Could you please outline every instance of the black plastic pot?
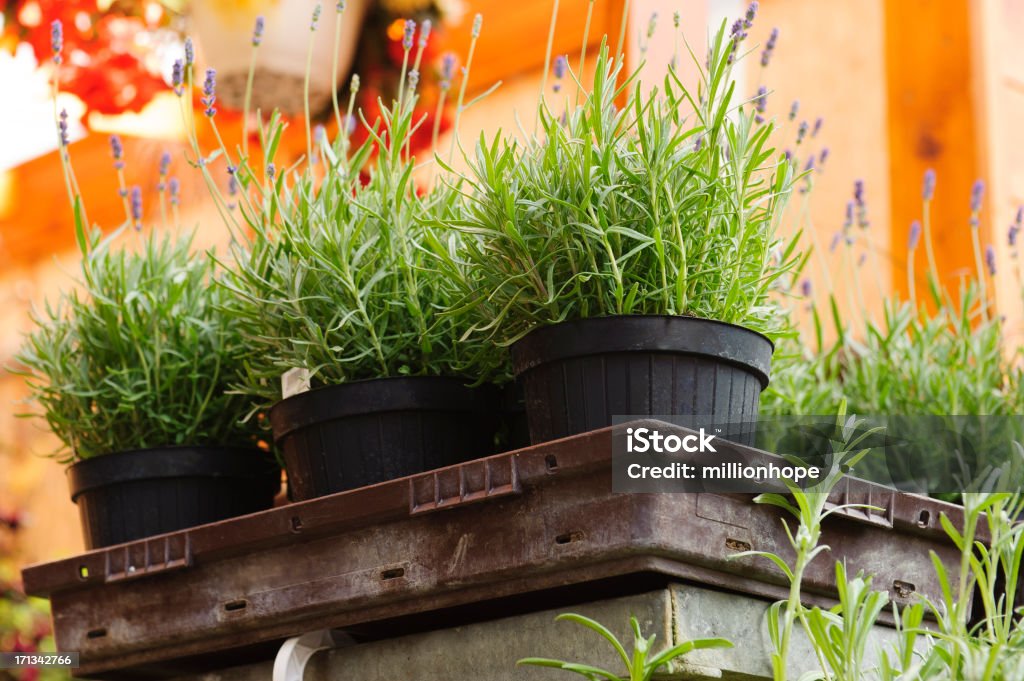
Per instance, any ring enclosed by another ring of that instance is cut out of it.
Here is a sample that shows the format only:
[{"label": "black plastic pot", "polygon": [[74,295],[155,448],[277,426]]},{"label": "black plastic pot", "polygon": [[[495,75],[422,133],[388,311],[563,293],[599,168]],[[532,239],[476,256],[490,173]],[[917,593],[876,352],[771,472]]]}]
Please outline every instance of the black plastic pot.
[{"label": "black plastic pot", "polygon": [[361,381],[316,389],[287,398],[271,408],[270,417],[274,438],[283,455],[292,499],[298,501],[361,487],[493,454],[497,422],[492,389],[466,387],[463,379],[436,377],[394,377]]},{"label": "black plastic pot", "polygon": [[773,345],[765,336],[736,325],[691,317],[638,315],[602,317],[565,322],[536,329],[511,346],[513,369],[524,387],[531,440],[535,444],[612,425],[613,416],[714,416],[717,423],[750,422],[758,412],[760,393],[768,384]]},{"label": "black plastic pot", "polygon": [[525,395],[520,381],[513,381],[496,388],[499,402],[498,409],[501,422],[499,427],[498,446],[499,451],[510,451],[526,447],[531,445],[525,402]]},{"label": "black plastic pot", "polygon": [[78,462],[67,468],[72,500],[78,505],[86,547],[90,550],[217,521],[270,508],[281,486],[280,469],[269,455],[256,449],[205,447],[166,447],[107,454]]}]

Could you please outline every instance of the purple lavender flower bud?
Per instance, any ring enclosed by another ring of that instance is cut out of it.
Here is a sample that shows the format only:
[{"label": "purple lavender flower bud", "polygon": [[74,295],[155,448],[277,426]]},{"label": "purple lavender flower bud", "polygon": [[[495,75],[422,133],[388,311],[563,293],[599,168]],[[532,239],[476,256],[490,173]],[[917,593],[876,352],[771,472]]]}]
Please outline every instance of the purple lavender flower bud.
[{"label": "purple lavender flower bud", "polygon": [[192,39],[190,37],[186,37],[184,45],[185,57],[185,65],[190,66],[194,64],[194,48]]},{"label": "purple lavender flower bud", "polygon": [[646,33],[648,39],[652,38],[655,32],[657,24],[657,20],[658,16],[657,12],[653,12],[649,19],[647,30],[647,35]]},{"label": "purple lavender flower bud", "polygon": [[170,153],[165,151],[161,155],[159,163],[159,175],[162,177],[166,177],[169,167],[171,161],[171,157]]},{"label": "purple lavender flower bud", "polygon": [[482,14],[478,14],[475,15],[471,33],[471,37],[475,38],[479,37],[482,27],[482,23],[483,19]]},{"label": "purple lavender flower bud", "polygon": [[694,151],[699,152],[703,145],[703,140],[704,134],[698,134],[694,144]]},{"label": "purple lavender flower bud", "polygon": [[116,135],[111,135],[109,140],[114,161],[114,165],[115,169],[120,170],[124,168],[123,155],[123,147],[122,142],[119,136],[115,134]]},{"label": "purple lavender flower bud", "polygon": [[446,91],[450,89],[456,63],[456,58],[453,52],[447,52],[442,56],[442,61],[439,85],[442,91]]},{"label": "purple lavender flower bud", "polygon": [[757,0],[751,2],[746,11],[744,19],[744,27],[749,30],[752,26],[758,10],[759,5]]},{"label": "purple lavender flower bud", "polygon": [[51,48],[53,63],[58,65],[62,63],[63,39],[63,29],[61,20],[57,19],[51,23]]},{"label": "purple lavender flower bud", "polygon": [[786,149],[785,151],[784,149],[784,156],[786,161],[791,161],[793,157],[793,153],[790,149]]},{"label": "purple lavender flower bud", "polygon": [[812,138],[816,137],[820,131],[823,125],[823,117],[818,117],[815,121],[811,134]]},{"label": "purple lavender flower bud", "polygon": [[432,24],[431,20],[427,19],[422,22],[420,29],[420,35],[418,45],[420,49],[425,49],[427,46],[429,38],[432,28]]},{"label": "purple lavender flower bud", "polygon": [[995,276],[996,272],[996,255],[993,246],[990,244],[986,246],[985,253],[985,262],[990,276]]},{"label": "purple lavender flower bud", "polygon": [[252,37],[252,46],[257,47],[261,45],[265,26],[265,18],[261,15],[256,17]]},{"label": "purple lavender flower bud", "polygon": [[1016,215],[1015,220],[1015,224],[1019,227],[1024,225],[1024,206],[1019,206]]},{"label": "purple lavender flower bud", "polygon": [[848,201],[846,205],[845,212],[845,218],[844,222],[843,227],[847,230],[851,228],[853,224],[854,215],[854,211],[855,205],[853,201]]},{"label": "purple lavender flower bud", "polygon": [[769,37],[761,56],[761,67],[768,67],[774,52],[779,34],[779,30],[777,27],[772,29]]},{"label": "purple lavender flower bud", "polygon": [[180,59],[176,59],[173,64],[172,71],[172,86],[173,90],[179,97],[183,94],[184,72],[184,62]]},{"label": "purple lavender flower bud", "polygon": [[854,184],[854,191],[853,195],[855,203],[859,207],[863,207],[865,204],[864,194],[865,186],[863,179],[857,179]]},{"label": "purple lavender flower bud", "polygon": [[311,19],[310,28],[310,32],[316,32],[322,11],[322,4],[318,3],[314,8]]},{"label": "purple lavender flower bud", "polygon": [[743,34],[743,21],[737,18],[731,27],[730,33],[730,37],[734,39],[740,38]]},{"label": "purple lavender flower bud", "polygon": [[170,198],[170,202],[172,206],[178,205],[179,201],[180,184],[178,179],[175,177],[171,177],[168,182],[168,187]]},{"label": "purple lavender flower bud", "polygon": [[766,111],[767,97],[768,92],[767,87],[762,85],[758,89],[754,102],[755,108],[757,112],[762,114]]},{"label": "purple lavender flower bud", "polygon": [[213,106],[216,100],[216,71],[212,68],[207,68],[203,89],[204,97],[200,98],[202,103],[206,108],[204,114],[212,119],[216,113],[216,108]]},{"label": "purple lavender flower bud", "polygon": [[809,172],[814,170],[815,166],[815,158],[812,154],[807,160],[804,170],[805,172]]},{"label": "purple lavender flower bud", "polygon": [[862,253],[859,257],[857,262],[857,266],[858,268],[862,266],[866,261],[867,257],[867,253]]},{"label": "purple lavender flower bud", "polygon": [[807,134],[809,127],[808,123],[805,121],[803,121],[799,124],[797,133],[796,144],[799,145],[803,141]]},{"label": "purple lavender flower bud", "polygon": [[829,251],[834,252],[838,246],[842,239],[842,235],[840,232],[836,232],[833,236],[829,246]]},{"label": "purple lavender flower bud", "polygon": [[980,178],[973,183],[971,194],[970,206],[972,213],[978,213],[981,209],[982,200],[984,195],[984,183]]},{"label": "purple lavender flower bud", "polygon": [[932,169],[927,169],[924,175],[922,194],[923,200],[930,200],[933,198],[936,184],[936,172]]},{"label": "purple lavender flower bud", "polygon": [[59,115],[59,120],[58,125],[60,142],[62,147],[67,147],[69,144],[69,135],[68,116],[66,109],[62,109]]},{"label": "purple lavender flower bud", "polygon": [[266,165],[266,173],[269,180],[273,183],[276,173],[276,168],[275,163],[271,162]]},{"label": "purple lavender flower bud", "polygon": [[412,48],[414,35],[416,30],[416,22],[413,20],[406,20],[404,27],[404,32],[402,45],[405,50],[409,50]]},{"label": "purple lavender flower bud", "polygon": [[556,81],[553,86],[554,92],[559,92],[561,88],[561,83],[559,82],[565,75],[568,66],[567,55],[559,55],[555,60],[553,66],[553,71]]},{"label": "purple lavender flower bud", "polygon": [[1020,231],[1020,227],[1016,224],[1012,224],[1008,231],[1008,245],[1012,247],[1016,246],[1017,237]]},{"label": "purple lavender flower bud", "polygon": [[808,298],[812,295],[812,284],[809,278],[804,278],[801,282],[800,286],[801,288],[801,293],[803,297]]},{"label": "purple lavender flower bud", "polygon": [[792,104],[791,103],[791,108],[789,114],[789,119],[790,121],[794,120],[798,114],[799,110],[799,100],[794,100]]},{"label": "purple lavender flower bud", "polygon": [[919,243],[921,235],[921,222],[916,220],[911,223],[908,238],[908,250],[913,251],[916,249]]},{"label": "purple lavender flower bud", "polygon": [[826,147],[821,150],[819,158],[819,165],[824,165],[827,160],[829,156],[830,151],[828,147]]},{"label": "purple lavender flower bud", "polygon": [[141,228],[142,212],[143,212],[141,188],[135,184],[130,191],[130,204],[131,216],[137,230]]},{"label": "purple lavender flower bud", "polygon": [[336,5],[337,12],[340,13],[344,12],[346,8],[347,4],[345,0],[339,0]]},{"label": "purple lavender flower bud", "polygon": [[411,69],[408,75],[408,78],[410,89],[415,90],[418,85],[420,76],[419,71],[415,69]]},{"label": "purple lavender flower bud", "polygon": [[229,196],[233,197],[237,195],[239,190],[239,184],[236,173],[232,173],[229,175],[228,186],[228,192]]}]

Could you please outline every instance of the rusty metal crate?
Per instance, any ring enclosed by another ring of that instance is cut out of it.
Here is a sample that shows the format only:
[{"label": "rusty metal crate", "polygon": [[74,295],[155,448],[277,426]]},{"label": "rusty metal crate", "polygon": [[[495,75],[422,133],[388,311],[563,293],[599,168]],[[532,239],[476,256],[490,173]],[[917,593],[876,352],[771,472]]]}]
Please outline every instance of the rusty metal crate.
[{"label": "rusty metal crate", "polygon": [[[58,648],[82,653],[80,676],[137,678],[216,668],[236,652],[313,630],[332,629],[377,636],[409,626],[434,626],[474,605],[491,618],[557,603],[604,598],[611,589],[648,589],[652,579],[683,580],[774,599],[786,596],[784,576],[768,560],[733,555],[752,548],[791,556],[778,508],[752,503],[751,494],[612,494],[611,489],[611,428],[460,465],[27,568],[23,574],[28,593],[50,597]],[[847,510],[828,519],[823,538],[835,559],[874,575],[876,588],[888,588],[896,603],[908,603],[918,594],[937,599],[940,594],[929,551],[954,568],[960,556],[939,527],[940,512],[962,523],[960,507],[848,478],[834,493],[835,503],[868,503],[882,510]],[[829,603],[834,590],[834,561],[821,557],[806,571],[805,590],[810,601]],[[740,447],[748,458],[772,455]]]}]

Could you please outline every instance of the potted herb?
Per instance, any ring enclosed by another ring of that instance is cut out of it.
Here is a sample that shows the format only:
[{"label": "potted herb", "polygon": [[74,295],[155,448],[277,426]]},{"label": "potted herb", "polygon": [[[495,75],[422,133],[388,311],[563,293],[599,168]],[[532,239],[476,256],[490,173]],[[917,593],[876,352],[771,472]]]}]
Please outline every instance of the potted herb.
[{"label": "potted herb", "polygon": [[[245,210],[248,235],[241,229],[225,283],[234,292],[247,338],[262,361],[252,364],[245,387],[268,411],[274,439],[284,459],[292,499],[303,500],[492,454],[496,427],[491,393],[471,386],[486,379],[488,362],[501,362],[482,339],[461,340],[467,329],[463,316],[446,314],[459,295],[448,278],[437,275],[422,245],[427,237],[424,225],[451,213],[459,193],[441,182],[430,188],[417,184],[408,146],[414,127],[418,55],[409,60],[414,26],[407,25],[406,60],[413,68],[403,75],[404,87],[391,107],[382,106],[381,121],[360,120],[369,137],[354,150],[343,133],[331,143],[321,134],[305,168],[277,174],[269,157],[264,162],[270,172],[258,174],[244,163],[238,170],[244,196],[254,192],[258,199]],[[436,247],[455,251],[457,234],[434,241]],[[297,378],[301,389],[282,392],[282,382]],[[280,131],[274,120],[263,136],[274,140]]]},{"label": "potted herb", "polygon": [[757,414],[759,394],[767,386],[774,338],[786,327],[786,319],[769,300],[769,290],[778,279],[800,268],[795,238],[786,243],[775,232],[795,176],[792,162],[769,147],[772,125],[755,116],[750,103],[738,102],[730,76],[744,24],[727,37],[724,25],[713,38],[697,93],[688,92],[671,67],[662,91],[645,92],[635,75],[621,80],[621,64],[602,46],[592,87],[574,107],[567,97],[565,114],[541,106],[537,114],[540,133],[521,143],[500,139],[480,144],[470,162],[467,209],[447,225],[468,234],[462,254],[445,270],[465,294],[466,306],[475,311],[476,329],[510,347],[515,372],[524,385],[531,438],[536,443],[612,424],[613,415],[712,415],[723,421],[748,421]]},{"label": "potted herb", "polygon": [[79,226],[82,251],[80,289],[62,293],[58,302],[33,315],[37,328],[28,337],[17,359],[50,428],[63,444],[59,459],[66,464],[72,498],[79,507],[86,546],[97,548],[269,508],[280,486],[280,471],[269,456],[257,448],[254,427],[240,423],[249,402],[227,390],[237,382],[247,350],[234,319],[222,308],[229,296],[214,284],[213,259],[191,252],[191,239],[147,232],[135,252],[112,244],[117,232],[103,239],[97,229],[88,234]]}]

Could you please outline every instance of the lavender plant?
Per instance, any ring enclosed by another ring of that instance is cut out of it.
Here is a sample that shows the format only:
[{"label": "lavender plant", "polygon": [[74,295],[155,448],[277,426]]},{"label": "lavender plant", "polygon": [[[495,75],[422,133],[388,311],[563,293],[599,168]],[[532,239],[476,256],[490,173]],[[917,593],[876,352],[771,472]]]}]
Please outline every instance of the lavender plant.
[{"label": "lavender plant", "polygon": [[[74,287],[32,314],[36,329],[28,335],[16,359],[19,365],[15,371],[26,378],[32,399],[63,446],[55,455],[65,463],[120,451],[174,445],[254,446],[254,428],[240,422],[248,407],[245,400],[226,391],[240,379],[247,350],[235,317],[224,312],[228,294],[215,284],[214,261],[209,253],[193,253],[191,234],[179,237],[154,229],[132,237],[143,226],[142,188],[124,186],[124,147],[117,137],[111,138],[111,151],[125,209],[125,223],[107,236],[87,222],[68,154],[62,153],[81,260],[81,274]],[[161,184],[166,182],[169,160],[160,162]],[[169,179],[176,195],[177,180]]]},{"label": "lavender plant", "polygon": [[[449,184],[423,189],[414,180],[415,160],[408,155],[408,142],[419,123],[413,117],[420,60],[425,41],[413,49],[414,25],[406,30],[404,86],[397,100],[381,108],[381,120],[367,121],[358,114],[369,139],[354,149],[344,128],[332,142],[320,134],[309,163],[277,173],[272,156],[283,129],[276,117],[263,131],[266,151],[264,178],[243,158],[233,172],[241,186],[241,209],[246,229],[238,229],[224,284],[234,297],[232,308],[254,353],[247,378],[238,388],[255,397],[257,404],[268,405],[280,399],[279,383],[282,373],[295,368],[308,370],[313,387],[373,378],[403,376],[462,376],[472,383],[485,377],[498,361],[481,340],[460,341],[466,330],[465,316],[442,314],[454,306],[457,293],[446,279],[435,275],[423,244],[428,238],[423,225],[453,213],[459,193]],[[430,236],[434,248],[454,252],[456,235]],[[346,120],[353,116],[351,100]]]},{"label": "lavender plant", "polygon": [[652,650],[656,636],[646,637],[642,635],[639,623],[635,617],[629,619],[633,639],[632,656],[627,652],[624,646],[611,631],[595,620],[576,614],[569,613],[560,615],[555,620],[573,622],[597,633],[609,642],[627,669],[625,676],[590,665],[543,658],[526,658],[519,660],[516,664],[553,668],[572,672],[591,680],[624,681],[649,681],[664,667],[694,650],[717,648],[732,648],[732,643],[720,638],[698,639],[683,642],[667,648],[656,654]]},{"label": "lavender plant", "polygon": [[[751,106],[736,100],[731,75],[741,34],[727,34],[724,24],[713,37],[697,93],[686,90],[671,67],[661,90],[645,91],[636,74],[623,75],[621,61],[602,46],[592,83],[581,103],[560,113],[542,104],[538,110],[540,134],[520,143],[501,136],[480,140],[471,158],[464,211],[442,225],[470,235],[457,263],[447,262],[448,272],[464,293],[464,308],[474,311],[474,329],[502,343],[512,343],[535,327],[571,319],[620,314],[691,315],[742,324],[775,336],[787,325],[767,294],[777,280],[798,270],[802,262],[794,240],[776,236],[777,222],[797,174],[792,163],[769,146],[772,123],[758,124]],[[560,59],[557,71],[564,72],[569,66]]]}]

